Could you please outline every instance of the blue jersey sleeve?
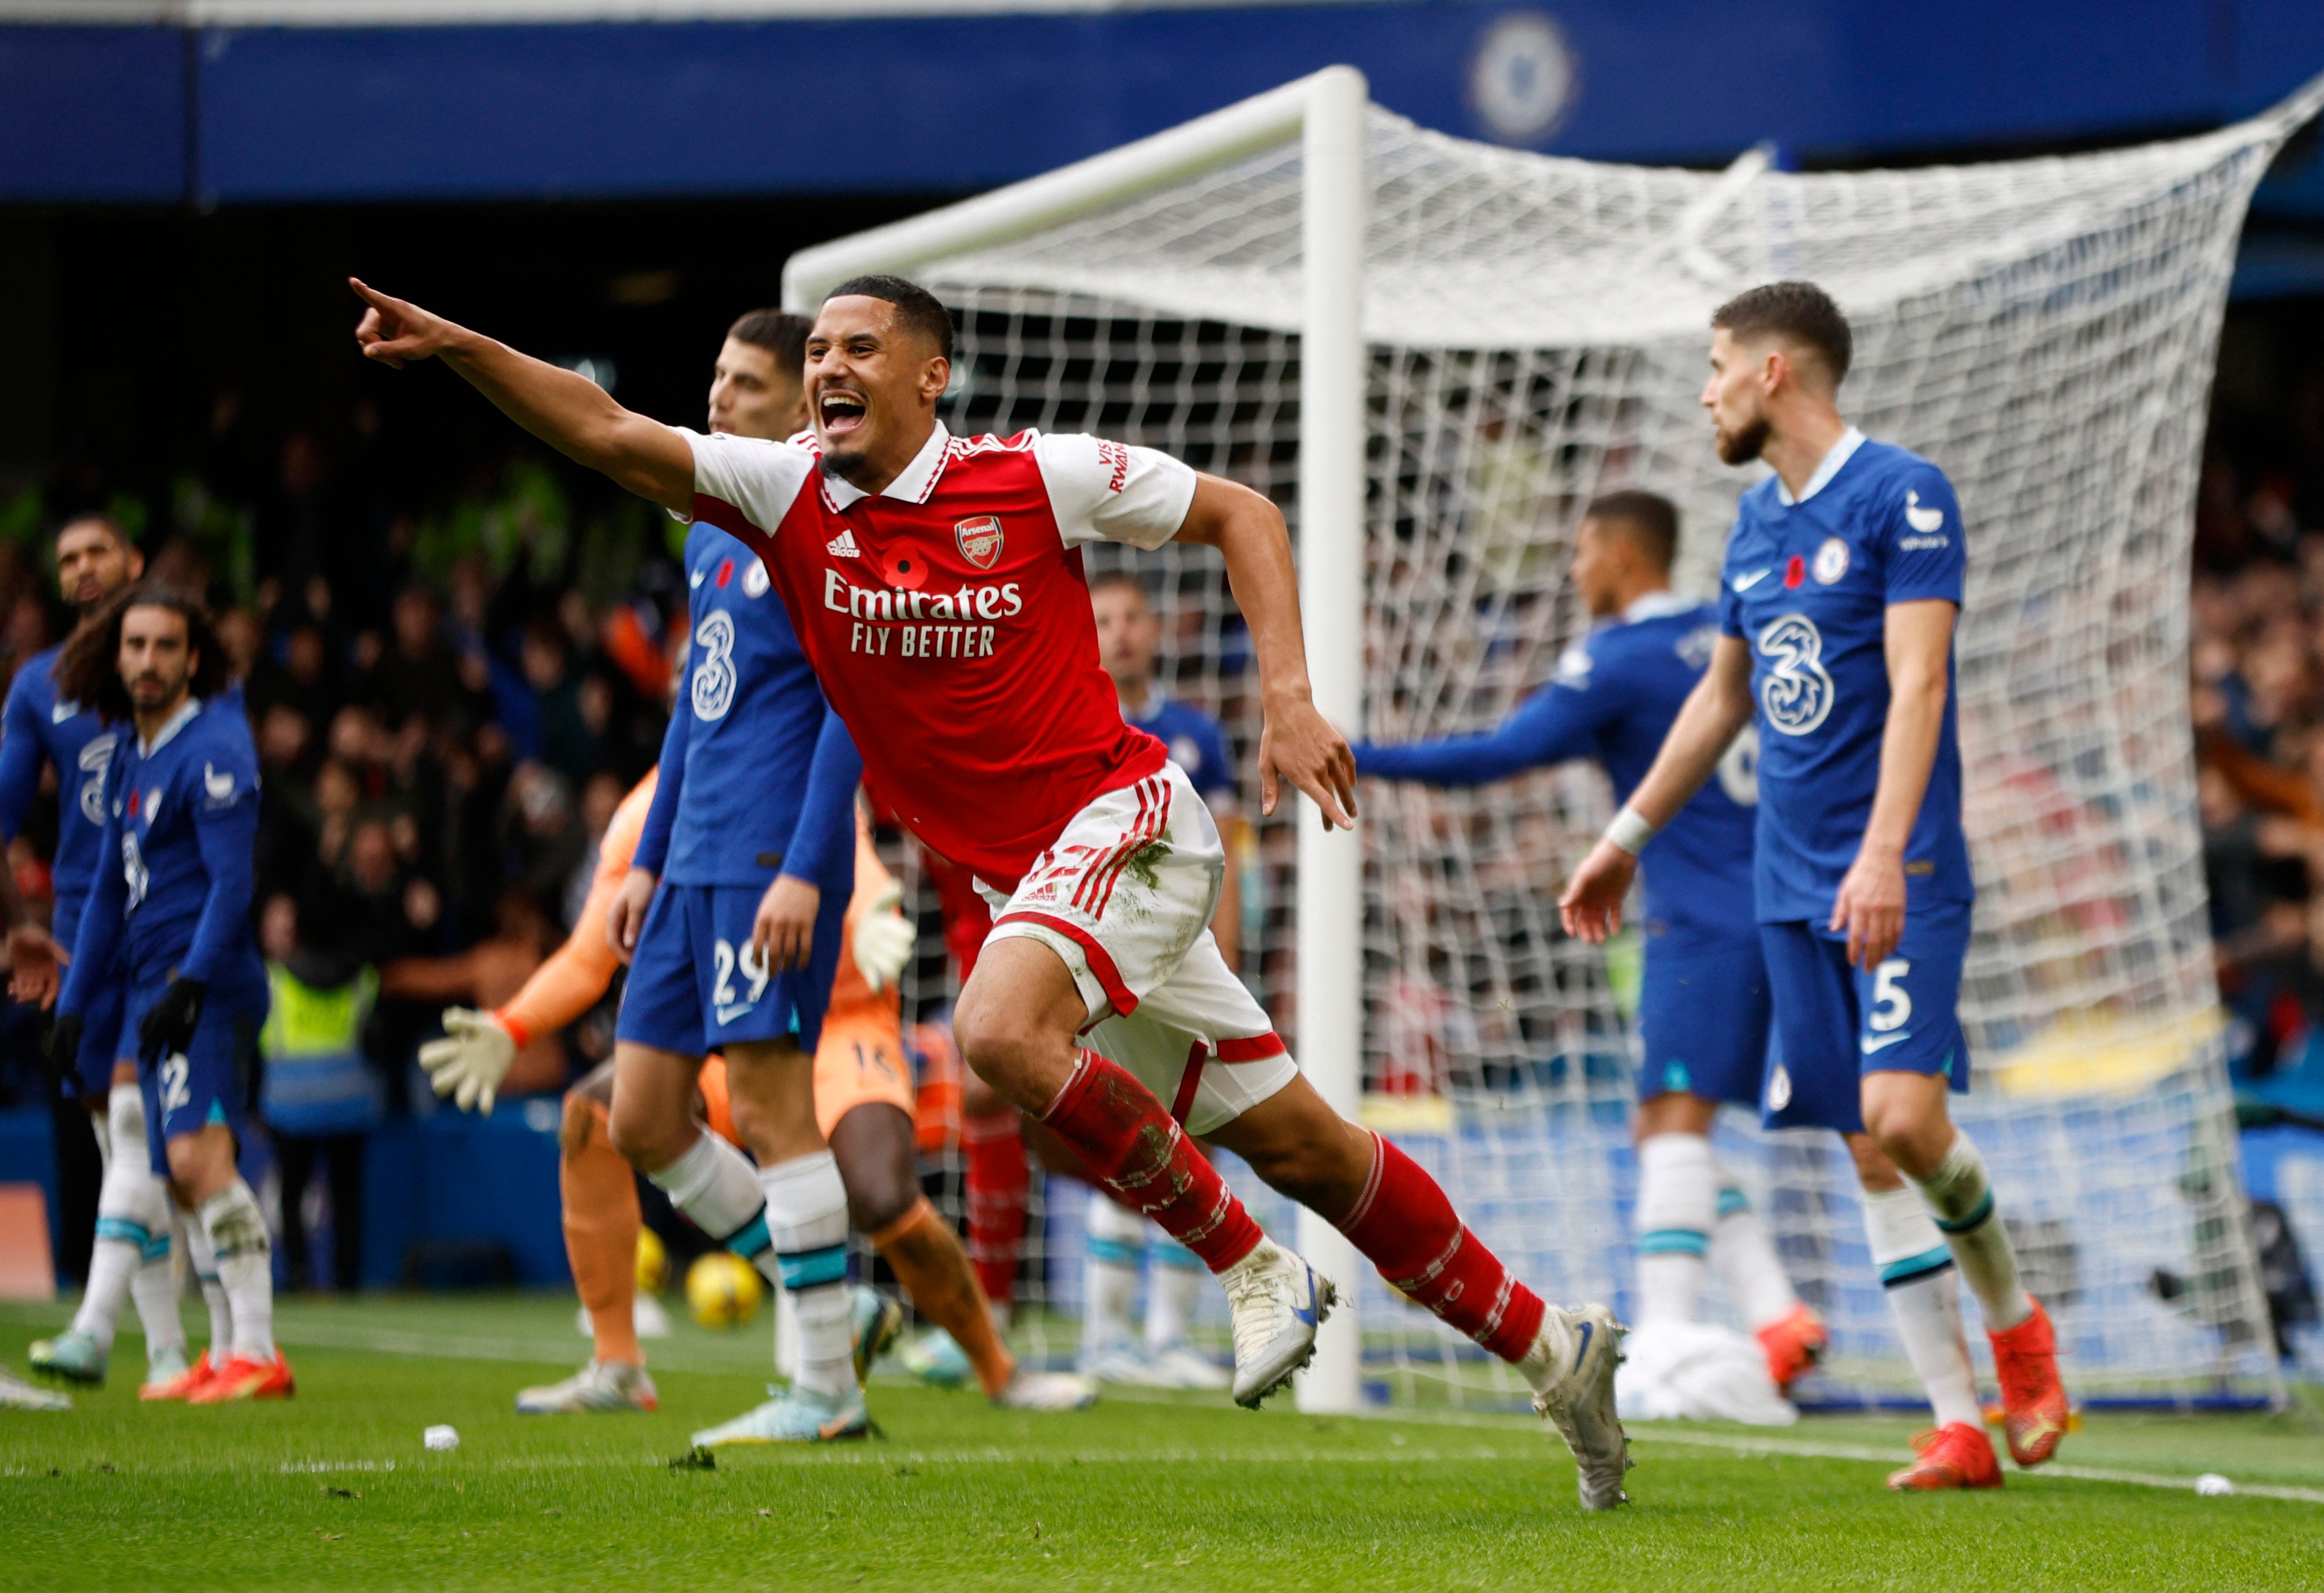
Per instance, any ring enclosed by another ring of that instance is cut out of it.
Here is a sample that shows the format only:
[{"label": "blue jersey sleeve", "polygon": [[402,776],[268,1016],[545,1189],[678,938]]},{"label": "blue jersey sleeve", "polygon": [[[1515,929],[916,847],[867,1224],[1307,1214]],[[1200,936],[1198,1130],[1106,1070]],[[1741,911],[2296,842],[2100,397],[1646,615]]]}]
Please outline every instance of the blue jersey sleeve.
[{"label": "blue jersey sleeve", "polygon": [[180,976],[207,983],[214,981],[224,961],[250,933],[259,803],[255,768],[236,759],[223,770],[207,762],[199,778],[202,788],[184,794],[193,816],[193,831],[208,882],[208,890],[188,953],[178,967]]},{"label": "blue jersey sleeve", "polygon": [[1623,710],[1618,684],[1609,680],[1593,680],[1586,645],[1570,650],[1550,684],[1536,693],[1490,733],[1398,746],[1359,745],[1354,750],[1360,774],[1443,787],[1471,787],[1502,779],[1524,770],[1594,755],[1600,726]]},{"label": "blue jersey sleeve", "polygon": [[1895,480],[1881,541],[1885,557],[1885,600],[1888,604],[1939,599],[1960,604],[1963,599],[1966,563],[1965,541],[1958,504],[1950,483],[1934,465],[1917,460]]},{"label": "blue jersey sleeve", "polygon": [[126,891],[122,856],[122,805],[116,798],[127,760],[116,758],[107,772],[104,790],[105,822],[89,898],[83,912],[58,1004],[60,1014],[85,1014],[90,991],[99,980],[115,977],[115,960],[120,941]]},{"label": "blue jersey sleeve", "polygon": [[45,750],[41,737],[40,713],[32,702],[27,670],[20,669],[8,689],[4,711],[0,711],[0,844],[12,843],[20,833],[36,796]]},{"label": "blue jersey sleeve", "polygon": [[1201,725],[1195,735],[1201,752],[1204,778],[1197,793],[1207,798],[1221,797],[1232,802],[1239,795],[1234,761],[1222,730],[1216,721],[1205,714],[1201,716]]},{"label": "blue jersey sleeve", "polygon": [[862,776],[862,762],[842,721],[826,708],[811,763],[805,798],[784,854],[781,873],[820,886],[829,883],[842,852],[852,860],[854,838],[853,794]]},{"label": "blue jersey sleeve", "polygon": [[691,709],[682,691],[669,718],[659,766],[658,785],[632,854],[632,865],[659,876],[666,865],[684,779]]}]

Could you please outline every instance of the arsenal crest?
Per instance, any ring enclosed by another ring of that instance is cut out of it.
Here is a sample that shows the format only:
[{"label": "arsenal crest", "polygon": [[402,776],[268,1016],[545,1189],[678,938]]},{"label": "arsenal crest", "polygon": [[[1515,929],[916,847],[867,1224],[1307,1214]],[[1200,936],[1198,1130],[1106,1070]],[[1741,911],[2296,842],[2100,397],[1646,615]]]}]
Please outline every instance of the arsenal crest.
[{"label": "arsenal crest", "polygon": [[989,515],[957,522],[954,529],[956,542],[963,555],[979,569],[991,569],[996,562],[1003,548],[1004,537],[1001,523],[998,517]]}]

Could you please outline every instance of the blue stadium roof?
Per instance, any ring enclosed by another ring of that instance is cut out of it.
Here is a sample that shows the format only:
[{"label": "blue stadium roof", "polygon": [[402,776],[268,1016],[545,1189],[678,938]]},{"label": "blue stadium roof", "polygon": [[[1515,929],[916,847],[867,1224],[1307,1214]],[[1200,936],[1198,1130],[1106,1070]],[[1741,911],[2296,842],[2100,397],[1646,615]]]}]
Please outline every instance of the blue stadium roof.
[{"label": "blue stadium roof", "polygon": [[1037,0],[0,0],[0,200],[226,203],[974,190],[1033,173],[1157,130],[1339,60],[1362,67],[1380,104],[1443,131],[1560,152],[1646,161],[1718,161],[1766,139],[1808,162],[2120,138],[2224,121],[2262,106],[2324,67],[2324,6],[2314,0],[1960,0],[1918,8],[1867,0],[1765,0],[1751,5],[1656,0],[1326,0],[1266,5],[1138,5]]}]

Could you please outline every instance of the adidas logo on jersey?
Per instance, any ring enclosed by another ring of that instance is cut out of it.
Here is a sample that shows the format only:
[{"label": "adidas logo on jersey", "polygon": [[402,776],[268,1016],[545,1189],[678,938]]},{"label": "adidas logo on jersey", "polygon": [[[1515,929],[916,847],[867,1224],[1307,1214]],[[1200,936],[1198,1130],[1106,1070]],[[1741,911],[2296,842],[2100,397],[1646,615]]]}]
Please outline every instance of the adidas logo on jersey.
[{"label": "adidas logo on jersey", "polygon": [[839,536],[828,541],[826,545],[828,553],[840,557],[861,557],[861,550],[852,536],[852,528],[843,527]]}]

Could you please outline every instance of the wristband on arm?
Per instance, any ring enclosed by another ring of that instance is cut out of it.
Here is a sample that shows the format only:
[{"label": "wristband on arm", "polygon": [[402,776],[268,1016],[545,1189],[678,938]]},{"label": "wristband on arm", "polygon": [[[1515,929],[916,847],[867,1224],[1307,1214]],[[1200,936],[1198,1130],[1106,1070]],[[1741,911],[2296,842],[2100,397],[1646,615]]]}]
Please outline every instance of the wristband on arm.
[{"label": "wristband on arm", "polygon": [[1636,858],[1656,832],[1656,828],[1633,807],[1625,805],[1604,832],[1604,838],[1626,852]]}]

